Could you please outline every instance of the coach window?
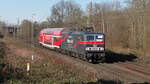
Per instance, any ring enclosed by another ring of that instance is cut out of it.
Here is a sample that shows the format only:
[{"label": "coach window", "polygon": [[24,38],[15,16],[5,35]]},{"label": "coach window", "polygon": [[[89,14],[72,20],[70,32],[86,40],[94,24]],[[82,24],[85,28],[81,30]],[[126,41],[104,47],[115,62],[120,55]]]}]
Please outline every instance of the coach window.
[{"label": "coach window", "polygon": [[43,36],[40,36],[40,39],[43,40]]},{"label": "coach window", "polygon": [[59,38],[58,37],[54,37],[54,40],[55,42],[59,42]]}]

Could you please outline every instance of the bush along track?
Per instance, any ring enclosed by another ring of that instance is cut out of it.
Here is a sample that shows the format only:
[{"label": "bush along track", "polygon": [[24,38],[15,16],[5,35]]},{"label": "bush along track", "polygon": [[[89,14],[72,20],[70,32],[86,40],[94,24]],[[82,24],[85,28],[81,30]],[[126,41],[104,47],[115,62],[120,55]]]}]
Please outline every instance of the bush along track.
[{"label": "bush along track", "polygon": [[4,46],[5,46],[3,42],[0,42],[0,83],[4,81],[5,77],[4,79],[3,71],[3,67],[4,68],[6,64],[4,60],[5,50],[4,51]]},{"label": "bush along track", "polygon": [[13,79],[18,80],[24,75],[20,73],[22,73],[20,69],[18,68],[13,67],[10,63],[9,65],[9,61],[7,59],[7,55],[8,57],[10,53],[11,54],[9,51],[9,50],[6,46],[4,42],[0,41],[0,84],[3,83],[7,83],[8,81]]}]

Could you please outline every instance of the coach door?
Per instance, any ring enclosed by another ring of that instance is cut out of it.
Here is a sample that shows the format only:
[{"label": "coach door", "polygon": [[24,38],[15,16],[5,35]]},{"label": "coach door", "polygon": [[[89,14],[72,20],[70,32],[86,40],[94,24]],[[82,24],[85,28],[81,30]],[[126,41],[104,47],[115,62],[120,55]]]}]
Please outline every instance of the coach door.
[{"label": "coach door", "polygon": [[54,40],[53,45],[54,47],[59,48],[60,44],[60,37],[58,36],[54,36],[54,38],[53,42]]}]

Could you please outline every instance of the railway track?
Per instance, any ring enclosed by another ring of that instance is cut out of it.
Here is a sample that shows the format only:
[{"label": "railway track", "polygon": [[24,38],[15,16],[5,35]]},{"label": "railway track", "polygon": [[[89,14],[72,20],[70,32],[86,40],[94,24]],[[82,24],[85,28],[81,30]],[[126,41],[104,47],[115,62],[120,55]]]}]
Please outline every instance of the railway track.
[{"label": "railway track", "polygon": [[131,61],[130,64],[132,64],[132,65],[128,65],[128,63],[118,63],[110,64],[106,63],[100,64],[89,64],[89,65],[97,70],[97,78],[102,78],[104,77],[109,79],[107,80],[116,80],[121,81],[126,84],[129,83],[150,83],[150,75],[148,73],[150,72],[146,71],[142,71],[144,70],[142,69],[141,68],[143,68],[145,67],[137,66],[140,67],[140,69],[139,68],[135,70],[130,68],[126,68],[129,67],[133,67],[135,68],[134,62],[133,65]]},{"label": "railway track", "polygon": [[[120,62],[116,63],[103,63],[99,64],[83,63],[86,64],[95,69],[98,72],[94,75],[96,75],[97,79],[101,79],[106,78],[109,80],[114,80],[123,81],[125,83],[150,83],[150,68],[148,65],[147,67],[144,65],[133,62]],[[40,46],[36,44],[35,44],[36,46],[40,47],[42,46]]]},{"label": "railway track", "polygon": [[[123,82],[124,84],[137,83],[150,83],[150,66],[148,66],[134,62],[121,62],[107,63],[93,64],[83,61],[79,59],[75,59],[74,57],[68,56],[60,53],[59,54],[63,55],[61,56],[56,56],[59,57],[65,61],[67,61],[64,59],[70,59],[70,58],[72,59],[67,62],[72,62],[73,65],[77,66],[81,66],[85,65],[91,68],[92,69],[88,69],[92,71],[89,72],[94,72],[96,78],[99,79],[115,80]],[[50,55],[46,53],[50,53],[48,52],[50,51],[42,47],[37,43],[34,43],[34,47],[37,47],[37,49],[42,49],[42,53],[44,53],[48,55]],[[49,52],[55,55],[59,53],[58,52],[56,52],[52,50],[53,51]],[[40,53],[40,50],[36,51]],[[87,67],[83,68],[86,69],[86,68]],[[44,49],[46,50],[43,50]],[[77,62],[79,63],[76,63]]]},{"label": "railway track", "polygon": [[112,69],[110,70],[113,70],[121,74],[119,75],[122,76],[122,75],[126,78],[128,78],[132,80],[128,80],[126,81],[133,82],[141,82],[139,83],[146,82],[150,82],[150,80],[149,76],[145,75],[144,73],[138,72],[137,71],[130,68],[127,68],[130,66],[126,67],[128,66],[126,64],[122,65],[120,63],[116,64],[106,64],[103,66],[110,68]]}]

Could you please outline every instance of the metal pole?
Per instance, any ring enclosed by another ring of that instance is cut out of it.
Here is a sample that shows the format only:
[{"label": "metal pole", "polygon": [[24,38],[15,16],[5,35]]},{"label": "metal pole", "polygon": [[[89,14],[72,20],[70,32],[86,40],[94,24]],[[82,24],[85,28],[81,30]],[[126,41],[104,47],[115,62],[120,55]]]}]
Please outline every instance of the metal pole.
[{"label": "metal pole", "polygon": [[101,10],[102,20],[103,32],[104,34],[105,32],[105,22],[104,15],[104,11],[102,7]]},{"label": "metal pole", "polygon": [[47,20],[47,27],[48,29],[49,22]]},{"label": "metal pole", "polygon": [[1,20],[1,15],[0,17],[0,34],[2,34],[1,30],[2,32],[2,25],[3,27]]},{"label": "metal pole", "polygon": [[3,16],[0,16],[0,23],[1,21],[1,17]]},{"label": "metal pole", "polygon": [[34,12],[32,15],[32,22],[31,35],[31,47],[34,47],[34,19],[33,21],[35,14]]},{"label": "metal pole", "polygon": [[1,21],[2,16],[0,16],[0,32],[2,35],[2,30],[3,24],[2,19]]},{"label": "metal pole", "polygon": [[[32,15],[32,22],[31,35],[31,47],[34,47],[34,19],[33,21],[35,14],[34,12]],[[32,53],[32,59],[34,56]],[[33,61],[34,60],[32,60],[32,61]]]},{"label": "metal pole", "polygon": [[90,27],[91,25],[91,21],[92,9],[92,0],[90,2],[89,12],[88,15],[87,26]]},{"label": "metal pole", "polygon": [[31,48],[33,45],[32,46],[33,39],[33,13],[32,15],[32,22],[31,33]]},{"label": "metal pole", "polygon": [[16,37],[18,40],[18,36],[19,26],[19,18],[17,18],[17,28],[16,35],[17,33]]}]

